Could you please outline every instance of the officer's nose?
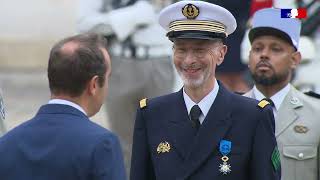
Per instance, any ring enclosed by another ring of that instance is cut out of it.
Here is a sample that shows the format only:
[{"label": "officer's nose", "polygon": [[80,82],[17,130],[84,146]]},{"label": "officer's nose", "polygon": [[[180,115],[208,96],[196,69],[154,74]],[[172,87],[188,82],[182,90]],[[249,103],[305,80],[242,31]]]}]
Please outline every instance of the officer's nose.
[{"label": "officer's nose", "polygon": [[184,61],[186,64],[192,64],[196,62],[196,58],[192,50],[190,50],[185,53],[187,53]]}]

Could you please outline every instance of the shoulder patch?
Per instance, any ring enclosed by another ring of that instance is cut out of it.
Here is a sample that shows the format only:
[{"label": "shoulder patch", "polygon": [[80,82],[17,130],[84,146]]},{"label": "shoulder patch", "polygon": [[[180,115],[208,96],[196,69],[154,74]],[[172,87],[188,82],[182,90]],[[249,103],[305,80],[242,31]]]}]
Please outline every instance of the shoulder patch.
[{"label": "shoulder patch", "polygon": [[278,171],[279,170],[281,166],[280,159],[280,154],[278,149],[277,146],[276,146],[273,151],[271,157],[272,164],[273,166],[275,171]]},{"label": "shoulder patch", "polygon": [[265,107],[266,105],[271,104],[266,100],[261,100],[258,104],[258,105],[261,109]]},{"label": "shoulder patch", "polygon": [[147,106],[147,98],[143,98],[145,99],[140,100],[140,108],[143,108]]},{"label": "shoulder patch", "polygon": [[303,93],[305,94],[312,97],[319,99],[320,99],[320,94],[318,94],[312,91],[307,92]]}]

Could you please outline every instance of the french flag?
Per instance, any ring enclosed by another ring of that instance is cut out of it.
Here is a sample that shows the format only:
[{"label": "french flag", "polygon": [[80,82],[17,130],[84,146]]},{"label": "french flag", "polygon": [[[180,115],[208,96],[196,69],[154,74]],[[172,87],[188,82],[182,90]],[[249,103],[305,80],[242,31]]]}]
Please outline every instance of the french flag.
[{"label": "french flag", "polygon": [[307,16],[307,10],[304,8],[299,8],[297,9],[281,9],[281,18],[300,18],[298,19],[306,18]]}]

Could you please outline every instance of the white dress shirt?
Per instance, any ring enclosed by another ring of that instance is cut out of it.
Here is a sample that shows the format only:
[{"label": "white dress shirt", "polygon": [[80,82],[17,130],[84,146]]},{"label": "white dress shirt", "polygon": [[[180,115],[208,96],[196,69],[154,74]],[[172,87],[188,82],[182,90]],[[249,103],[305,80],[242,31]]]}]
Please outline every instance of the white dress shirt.
[{"label": "white dress shirt", "polygon": [[59,104],[68,105],[77,109],[86,115],[87,115],[86,113],[80,105],[79,107],[79,105],[67,100],[59,99],[52,99],[47,103],[50,104]]},{"label": "white dress shirt", "polygon": [[215,83],[214,87],[208,95],[207,95],[197,104],[194,102],[192,100],[186,93],[183,87],[183,96],[184,100],[188,113],[189,115],[191,110],[191,109],[194,105],[198,105],[200,108],[202,112],[202,113],[199,118],[200,124],[202,124],[203,123],[205,118],[209,111],[217,95],[219,90],[219,85],[215,79]]},{"label": "white dress shirt", "polygon": [[[273,112],[275,118],[277,114],[277,112],[279,109],[281,104],[290,90],[290,84],[287,84],[287,85],[271,97],[270,98],[273,102],[275,106],[274,108],[273,106]],[[265,98],[266,98],[256,87],[255,85],[253,88],[253,92],[256,99],[259,101]]]}]

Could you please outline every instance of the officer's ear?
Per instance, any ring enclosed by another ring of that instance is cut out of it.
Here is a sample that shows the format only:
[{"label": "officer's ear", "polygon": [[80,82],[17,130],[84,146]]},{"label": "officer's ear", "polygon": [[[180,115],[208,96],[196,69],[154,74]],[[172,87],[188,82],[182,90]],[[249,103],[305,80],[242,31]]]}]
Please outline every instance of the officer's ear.
[{"label": "officer's ear", "polygon": [[217,55],[218,53],[217,63],[218,67],[224,60],[224,58],[227,52],[227,48],[228,49],[226,45],[222,44],[224,45],[222,45],[218,47],[219,49],[218,48],[218,52]]},{"label": "officer's ear", "polygon": [[298,51],[296,51],[292,53],[291,56],[291,67],[292,69],[296,69],[297,67],[300,63],[302,56],[301,58],[301,53]]}]

